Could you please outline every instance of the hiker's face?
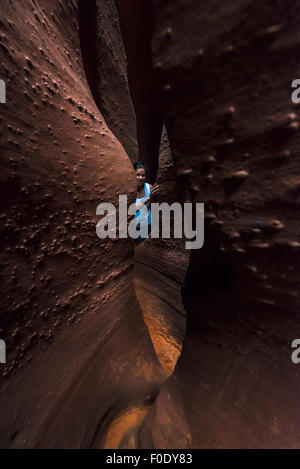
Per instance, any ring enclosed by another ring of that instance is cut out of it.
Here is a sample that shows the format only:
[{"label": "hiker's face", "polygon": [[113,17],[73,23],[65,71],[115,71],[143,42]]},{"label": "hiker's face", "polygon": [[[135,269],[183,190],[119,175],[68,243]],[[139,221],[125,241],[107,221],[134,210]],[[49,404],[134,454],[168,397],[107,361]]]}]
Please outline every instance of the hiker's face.
[{"label": "hiker's face", "polygon": [[144,168],[141,168],[136,170],[137,186],[139,188],[143,187],[144,182],[146,177]]}]

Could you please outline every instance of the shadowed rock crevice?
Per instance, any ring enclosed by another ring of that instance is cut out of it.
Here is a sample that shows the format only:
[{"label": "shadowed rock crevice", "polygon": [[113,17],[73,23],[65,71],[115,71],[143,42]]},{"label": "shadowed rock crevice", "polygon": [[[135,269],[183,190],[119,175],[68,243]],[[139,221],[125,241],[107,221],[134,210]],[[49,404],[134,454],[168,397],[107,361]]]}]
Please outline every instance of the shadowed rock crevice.
[{"label": "shadowed rock crevice", "polygon": [[[0,441],[1,448],[83,448],[104,446],[110,427],[118,418],[133,409],[150,406],[166,376],[157,358],[133,289],[134,249],[132,240],[99,239],[96,235],[96,206],[102,202],[111,202],[117,206],[119,194],[128,194],[130,203],[135,199],[135,177],[131,163],[122,146],[108,127],[92,95],[83,64],[79,31],[78,1],[41,0],[38,4],[28,1],[14,5],[5,0],[2,4],[1,35],[1,75],[6,81],[8,90],[7,103],[1,106],[1,187],[6,196],[1,199],[1,300],[0,331],[7,344],[7,364],[1,366],[0,401],[1,412]],[[130,113],[130,98],[124,86],[117,102]],[[126,126],[129,143],[135,135]],[[105,21],[108,28],[113,18],[108,15]]]},{"label": "shadowed rock crevice", "polygon": [[116,6],[114,0],[101,1],[93,0],[79,0],[79,31],[83,63],[86,75],[94,100],[111,130],[123,145],[129,157],[134,162],[137,158],[138,154],[136,138],[136,120],[128,88],[126,60]]},{"label": "shadowed rock crevice", "polygon": [[159,152],[163,125],[163,121],[160,109],[158,84],[154,73],[151,46],[154,23],[151,2],[135,0],[116,0],[117,5],[126,54],[128,67],[128,81],[133,104],[135,109],[137,125],[137,137],[139,148],[139,159],[145,163],[148,169],[149,179],[149,183],[154,183],[157,177],[159,161]]},{"label": "shadowed rock crevice", "polygon": [[[1,1],[0,71],[7,88],[7,104],[1,104],[0,216],[1,246],[1,338],[7,342],[7,365],[1,365],[0,400],[0,447],[5,448],[217,448],[299,448],[299,368],[291,360],[291,342],[300,336],[299,295],[299,230],[296,214],[299,207],[299,107],[291,102],[291,82],[300,75],[298,55],[300,12],[298,3],[293,0],[283,2],[243,0],[200,2],[196,0],[117,1],[126,52],[130,92],[137,119],[137,125],[127,87],[125,59],[114,2],[96,1],[97,21],[92,20],[90,32],[84,16],[94,14],[76,0],[48,0],[16,2]],[[119,194],[128,194],[130,204],[136,197],[136,181],[131,162],[137,158],[136,127],[140,158],[149,166],[151,183],[157,178],[161,188],[161,200],[205,202],[206,236],[204,248],[187,254],[180,241],[148,240],[135,251],[132,239],[103,240],[96,237],[96,207],[101,201],[118,205]],[[163,121],[170,144],[159,151]],[[187,315],[187,328],[179,289],[187,269],[183,300]],[[95,43],[96,57],[86,54],[90,40]],[[145,313],[146,327],[139,301]]]}]

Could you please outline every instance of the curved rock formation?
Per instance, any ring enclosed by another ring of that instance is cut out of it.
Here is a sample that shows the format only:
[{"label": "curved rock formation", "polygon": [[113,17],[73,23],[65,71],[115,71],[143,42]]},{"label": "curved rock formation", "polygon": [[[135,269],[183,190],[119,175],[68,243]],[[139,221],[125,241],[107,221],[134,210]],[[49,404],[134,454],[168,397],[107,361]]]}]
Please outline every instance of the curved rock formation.
[{"label": "curved rock formation", "polygon": [[142,447],[162,448],[179,447],[184,448],[299,447],[299,369],[291,360],[291,342],[300,336],[299,307],[299,229],[294,214],[299,208],[299,109],[291,100],[291,83],[300,73],[297,56],[300,15],[299,5],[292,2],[234,2],[183,0],[176,2],[155,0],[154,5],[153,61],[161,91],[160,101],[175,163],[177,179],[187,197],[206,204],[205,246],[201,249],[192,251],[183,300],[187,313],[187,331],[181,356],[172,376],[163,387],[145,421],[140,437]]},{"label": "curved rock formation", "polygon": [[136,119],[128,89],[127,66],[119,22],[117,8],[114,0],[99,1],[91,0],[80,0],[78,4],[79,29],[82,57],[87,79],[95,101],[110,129],[121,142],[132,162],[138,159],[138,149],[136,139]]},{"label": "curved rock formation", "polygon": [[[299,206],[299,108],[291,102],[291,83],[300,73],[297,57],[300,11],[295,1],[277,2],[233,1],[161,0],[122,0],[116,1],[127,58],[131,105],[125,72],[125,57],[114,3],[49,0],[19,2],[15,5],[3,0],[0,25],[1,77],[7,84],[7,104],[1,104],[1,269],[2,277],[0,338],[7,342],[7,365],[1,365],[0,409],[0,445],[4,448],[236,448],[299,447],[299,367],[291,362],[291,341],[300,337],[299,306],[299,230],[295,214]],[[151,182],[157,179],[161,187],[161,200],[204,202],[206,206],[205,243],[202,249],[187,252],[178,240],[148,240],[135,251],[131,239],[101,240],[96,237],[96,206],[101,202],[118,203],[118,194],[128,194],[132,202],[135,196],[135,176],[129,158],[136,159],[138,152],[149,166]],[[168,136],[159,148],[163,122]],[[183,275],[182,298],[187,316],[187,325],[179,294]],[[139,151],[135,146],[135,110]]]},{"label": "curved rock formation", "polygon": [[[1,410],[0,437],[1,447],[11,448],[70,447],[103,447],[112,422],[125,413],[135,413],[134,409],[148,408],[157,393],[165,375],[157,359],[134,292],[133,281],[133,258],[134,248],[132,240],[99,240],[96,235],[96,207],[101,201],[117,203],[119,194],[128,194],[132,203],[135,196],[135,175],[124,149],[110,130],[96,105],[86,78],[81,52],[78,2],[43,0],[14,5],[7,1],[2,2],[1,37],[1,76],[7,84],[7,104],[1,105],[1,235],[2,244],[1,335],[7,344],[7,365],[1,365]],[[116,90],[118,102],[128,103],[129,96],[125,85],[122,94],[120,89]],[[106,27],[112,19],[107,14]]]}]

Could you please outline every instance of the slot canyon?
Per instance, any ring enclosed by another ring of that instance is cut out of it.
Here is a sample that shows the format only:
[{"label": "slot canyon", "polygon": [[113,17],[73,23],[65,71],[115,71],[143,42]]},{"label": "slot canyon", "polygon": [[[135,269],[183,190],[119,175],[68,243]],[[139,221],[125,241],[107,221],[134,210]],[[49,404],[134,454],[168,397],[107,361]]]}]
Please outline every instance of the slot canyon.
[{"label": "slot canyon", "polygon": [[[6,363],[0,363],[0,447],[10,449],[71,448],[105,449],[300,448],[300,365],[291,360],[293,340],[300,339],[300,226],[300,144],[299,105],[291,101],[293,79],[300,79],[300,1],[210,0],[2,0],[0,23],[0,78],[6,84],[6,102],[0,104],[1,162],[0,184],[1,282],[0,338],[6,343]],[[205,238],[203,248],[187,250],[183,239],[148,239],[137,246],[131,238],[99,239],[96,234],[97,206],[104,201],[118,205],[119,195],[125,193],[132,204],[136,197],[136,175],[132,164],[139,159],[147,165],[149,183],[159,185],[158,202],[205,203]]]}]

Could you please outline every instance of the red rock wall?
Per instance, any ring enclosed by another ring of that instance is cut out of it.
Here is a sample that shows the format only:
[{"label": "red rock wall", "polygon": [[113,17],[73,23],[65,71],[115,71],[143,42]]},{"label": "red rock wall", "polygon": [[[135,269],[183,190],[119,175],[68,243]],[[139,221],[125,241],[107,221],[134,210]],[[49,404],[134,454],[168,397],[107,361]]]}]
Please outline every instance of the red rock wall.
[{"label": "red rock wall", "polygon": [[96,103],[109,127],[122,144],[131,161],[136,161],[138,157],[138,150],[136,138],[136,121],[129,91],[128,92],[127,64],[119,22],[117,8],[114,0],[99,1],[91,0],[79,0],[79,31],[82,55],[86,76]]},{"label": "red rock wall", "polygon": [[177,179],[187,197],[206,204],[205,246],[197,251],[192,251],[185,292],[185,305],[187,313],[187,331],[182,354],[172,377],[163,387],[143,426],[141,437],[143,447],[163,448],[180,447],[184,448],[299,447],[299,368],[291,362],[292,340],[300,336],[299,307],[299,231],[296,214],[299,207],[299,107],[291,102],[291,82],[300,75],[298,36],[300,20],[299,2],[232,2],[184,0],[177,1],[153,1],[155,24],[152,46],[154,66],[161,93],[159,97],[175,163]]},{"label": "red rock wall", "polygon": [[[135,196],[135,176],[129,159],[120,143],[111,131],[96,105],[85,74],[80,39],[79,7],[76,1],[29,1],[13,3],[5,0],[1,5],[1,77],[7,84],[7,103],[1,105],[1,318],[0,332],[7,345],[7,365],[1,365],[0,420],[0,445],[5,448],[76,447],[101,447],[111,444],[105,437],[114,419],[135,408],[147,409],[165,376],[157,359],[133,289],[133,242],[129,240],[99,240],[96,235],[96,207],[101,201],[117,203],[119,194],[128,194],[132,202]],[[124,85],[123,95],[110,97],[128,104],[129,96]],[[133,137],[128,131],[127,142],[132,141]],[[106,24],[108,28],[111,20],[108,14]]]},{"label": "red rock wall", "polygon": [[[161,153],[159,177],[162,197],[206,203],[205,246],[192,253],[182,295],[187,315],[187,329],[181,356],[170,379],[164,383],[166,375],[155,354],[133,287],[133,243],[127,240],[105,241],[96,238],[96,206],[103,201],[117,202],[119,194],[128,193],[133,202],[135,194],[135,178],[129,158],[136,159],[134,120],[124,71],[125,61],[113,4],[97,2],[92,10],[76,1],[27,1],[14,4],[3,0],[0,26],[1,76],[7,83],[7,104],[1,104],[1,271],[2,275],[0,333],[7,342],[7,366],[1,365],[0,409],[0,444],[2,448],[78,447],[216,448],[299,447],[299,369],[291,360],[291,341],[300,337],[299,316],[299,234],[297,215],[299,203],[299,108],[291,102],[291,81],[300,76],[298,56],[299,5],[296,1],[266,2],[167,0],[117,2],[127,58],[130,91],[137,118],[137,134],[140,156],[149,166],[151,179],[156,179],[162,123],[165,123],[174,164],[170,162],[167,144]],[[186,260],[180,246],[148,240],[136,255],[139,284],[142,294],[150,281],[146,306],[150,322],[157,319],[150,309],[157,304],[158,323],[167,327],[163,340],[177,338],[180,349],[184,327],[181,304],[172,317]],[[96,64],[87,53],[86,46],[99,28],[104,34],[99,36]],[[168,373],[175,362],[168,355],[162,365]],[[164,284],[163,299],[159,302],[160,284]],[[172,260],[175,267],[167,278]]]}]

